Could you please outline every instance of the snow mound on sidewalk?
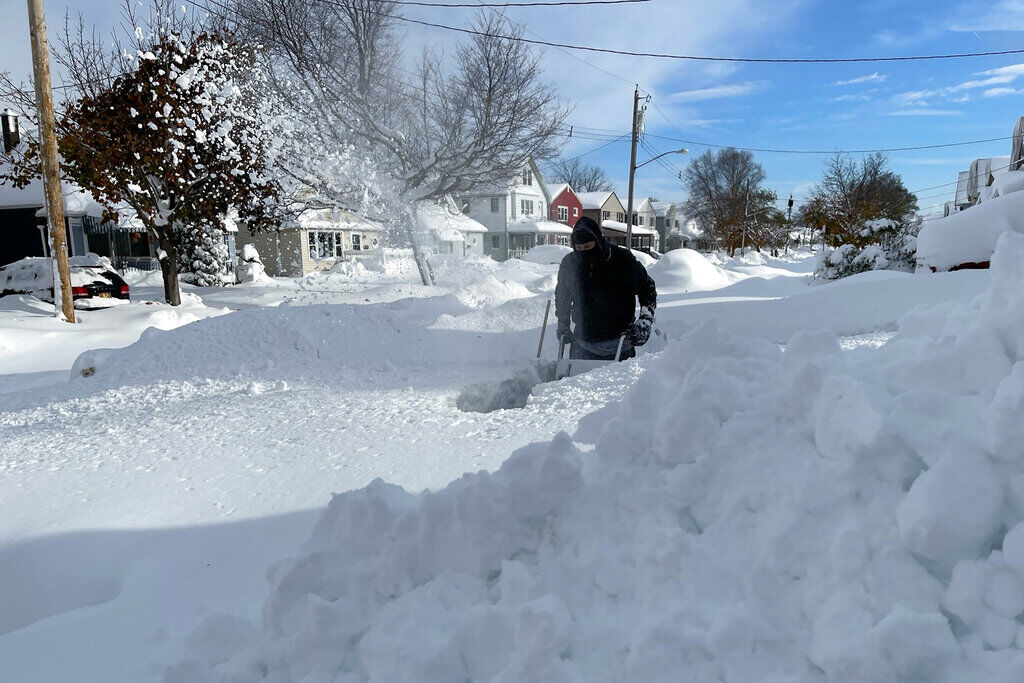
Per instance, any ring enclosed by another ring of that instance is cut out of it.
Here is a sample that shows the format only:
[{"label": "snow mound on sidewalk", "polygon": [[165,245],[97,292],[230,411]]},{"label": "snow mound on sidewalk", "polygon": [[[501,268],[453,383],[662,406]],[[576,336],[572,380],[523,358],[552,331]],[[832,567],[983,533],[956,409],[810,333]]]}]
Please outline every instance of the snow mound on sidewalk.
[{"label": "snow mound on sidewalk", "polygon": [[570,247],[562,245],[540,245],[532,248],[520,259],[529,263],[545,264],[560,264],[565,255],[569,254],[572,250]]},{"label": "snow mound on sidewalk", "polygon": [[767,341],[736,337],[705,323],[665,349],[631,389],[589,453],[580,452],[566,435],[517,451],[497,472],[467,474],[441,491],[413,495],[379,480],[362,490],[335,496],[297,556],[272,567],[261,638],[225,663],[228,652],[205,652],[171,670],[164,680],[383,681],[686,681],[775,682],[1020,681],[1024,673],[1024,450],[1024,236],[1003,235],[993,263],[992,288],[969,305],[947,304],[909,313],[890,343],[843,354],[833,334],[801,332],[782,350]]},{"label": "snow mound on sidewalk", "polygon": [[946,217],[926,221],[917,238],[917,261],[921,267],[946,270],[962,264],[987,262],[991,259],[997,241],[1004,232],[1024,233],[1024,192],[1010,192]]},{"label": "snow mound on sidewalk", "polygon": [[731,284],[728,275],[720,268],[711,263],[708,259],[698,252],[690,249],[676,249],[666,253],[659,260],[649,267],[649,273],[655,281],[660,291],[700,291],[718,289]]}]

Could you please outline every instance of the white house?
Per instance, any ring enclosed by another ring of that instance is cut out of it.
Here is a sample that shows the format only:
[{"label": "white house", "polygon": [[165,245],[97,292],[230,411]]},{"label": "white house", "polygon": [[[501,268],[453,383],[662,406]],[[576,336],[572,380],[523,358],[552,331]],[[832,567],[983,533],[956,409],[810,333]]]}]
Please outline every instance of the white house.
[{"label": "white house", "polygon": [[459,205],[463,214],[486,227],[488,233],[484,236],[483,253],[497,260],[506,260],[512,253],[533,247],[535,243],[527,244],[531,238],[536,238],[536,233],[516,232],[516,225],[533,221],[543,221],[548,215],[549,196],[541,175],[535,163],[531,159],[520,175],[508,183],[502,183],[459,198]]},{"label": "white house", "polygon": [[251,235],[247,229],[242,229],[235,235],[238,249],[251,243],[258,251],[268,274],[274,276],[302,276],[313,272],[332,270],[339,262],[380,257],[386,227],[345,210],[333,208],[305,209],[294,219],[283,224],[276,229]]},{"label": "white house", "polygon": [[461,258],[472,255],[483,256],[485,240],[488,230],[484,225],[460,212],[453,201],[448,200],[438,203],[426,201],[417,205],[416,212],[417,225],[421,234],[426,240],[432,252],[436,255]]}]

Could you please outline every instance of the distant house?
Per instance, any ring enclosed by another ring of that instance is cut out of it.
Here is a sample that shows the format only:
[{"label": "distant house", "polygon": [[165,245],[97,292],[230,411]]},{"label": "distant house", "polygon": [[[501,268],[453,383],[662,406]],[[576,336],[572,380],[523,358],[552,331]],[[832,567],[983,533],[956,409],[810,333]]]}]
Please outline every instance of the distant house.
[{"label": "distant house", "polygon": [[[525,219],[509,225],[508,229],[509,243],[508,258],[521,258],[531,249],[535,246],[552,244],[569,245],[572,228],[563,223],[543,220],[531,221]],[[492,233],[491,238],[495,237]]]},{"label": "distant house", "polygon": [[610,220],[621,223],[625,222],[625,209],[613,190],[593,192],[577,193],[583,209],[582,213],[599,224],[606,220]]},{"label": "distant house", "polygon": [[488,231],[486,227],[460,212],[453,199],[437,203],[433,202],[421,202],[417,207],[416,216],[419,230],[426,238],[434,255],[462,258],[468,256],[484,256],[486,238]]},{"label": "distant house", "polygon": [[505,182],[482,188],[473,193],[460,197],[458,201],[462,213],[486,227],[488,232],[484,237],[483,253],[501,262],[535,246],[536,234],[518,230],[517,226],[543,220],[547,216],[550,203],[549,193],[537,166],[531,158],[517,177]]},{"label": "distant house", "polygon": [[[634,214],[633,219],[634,225],[656,231],[656,223],[657,215],[650,198],[642,198],[634,209]],[[657,250],[659,240],[657,235],[651,247]]]},{"label": "distant house", "polygon": [[240,230],[236,236],[238,249],[247,244],[252,244],[258,251],[268,274],[274,276],[301,276],[313,272],[330,270],[339,262],[379,257],[383,244],[385,226],[340,209],[306,209],[292,220],[275,229],[251,235],[247,230]]},{"label": "distant house", "polygon": [[[613,191],[581,193],[578,195],[583,207],[583,214],[595,220],[600,226],[604,235],[610,243],[622,246],[626,246],[627,227],[625,221],[626,210],[617,196]],[[653,227],[644,227],[634,224],[633,229],[633,241],[632,248],[643,250],[653,249],[657,234]],[[645,220],[652,220],[654,213],[653,208],[645,210]]]},{"label": "distant house", "polygon": [[551,198],[549,202],[549,220],[567,225],[572,227],[579,218],[583,216],[583,206],[577,194],[569,184],[562,184],[551,188]]},{"label": "distant house", "polygon": [[977,159],[972,162],[969,171],[967,186],[967,198],[970,205],[976,204],[984,198],[984,188],[991,186],[997,177],[1007,172],[1010,165],[1010,156],[1005,156]]}]

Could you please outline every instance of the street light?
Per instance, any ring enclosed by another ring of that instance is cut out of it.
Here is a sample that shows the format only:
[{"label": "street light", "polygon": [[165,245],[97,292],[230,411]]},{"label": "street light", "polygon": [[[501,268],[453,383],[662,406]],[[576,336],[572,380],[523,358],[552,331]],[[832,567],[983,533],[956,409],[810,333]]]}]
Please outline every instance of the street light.
[{"label": "street light", "polygon": [[638,169],[654,161],[670,154],[686,154],[690,151],[686,148],[682,148],[678,150],[667,151],[637,165],[634,169]]},{"label": "street light", "polygon": [[687,154],[689,150],[686,148],[682,148],[665,152],[639,164],[635,164],[635,143],[631,163],[629,177],[628,193],[627,212],[626,218],[627,224],[627,232],[626,237],[627,249],[632,249],[633,207],[633,195],[635,174],[636,170],[658,159],[671,154]]}]

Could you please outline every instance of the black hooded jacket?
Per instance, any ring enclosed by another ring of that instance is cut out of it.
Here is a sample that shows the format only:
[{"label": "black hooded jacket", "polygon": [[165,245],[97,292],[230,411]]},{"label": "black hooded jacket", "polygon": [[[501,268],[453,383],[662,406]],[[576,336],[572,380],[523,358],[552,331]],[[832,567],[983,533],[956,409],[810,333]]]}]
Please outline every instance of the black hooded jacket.
[{"label": "black hooded jacket", "polygon": [[598,342],[616,338],[625,332],[633,321],[637,303],[655,310],[657,296],[655,283],[630,250],[607,243],[595,221],[583,216],[574,226],[573,243],[584,243],[578,236],[583,229],[597,242],[596,247],[588,252],[574,251],[563,258],[560,265],[555,293],[557,318],[560,329],[568,329],[570,319],[576,324],[574,335],[586,341]]}]

